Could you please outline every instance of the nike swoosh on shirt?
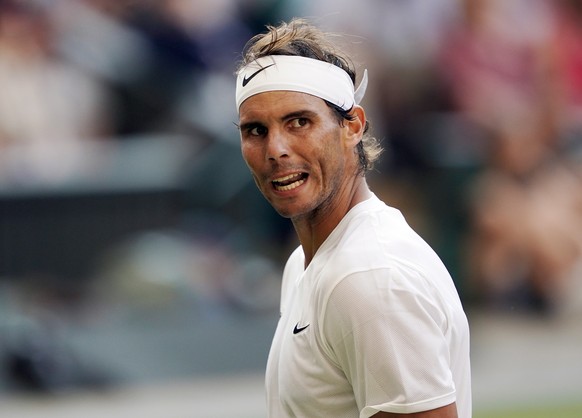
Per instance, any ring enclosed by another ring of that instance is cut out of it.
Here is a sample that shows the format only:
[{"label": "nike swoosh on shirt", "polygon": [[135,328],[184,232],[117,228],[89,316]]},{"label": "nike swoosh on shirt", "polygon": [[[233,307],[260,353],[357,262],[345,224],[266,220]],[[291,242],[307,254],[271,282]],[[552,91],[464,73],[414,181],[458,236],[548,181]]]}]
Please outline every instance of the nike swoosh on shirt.
[{"label": "nike swoosh on shirt", "polygon": [[244,87],[258,74],[262,71],[276,64],[274,64],[274,63],[267,66],[261,68],[252,74],[247,78],[246,75],[243,77],[242,83],[242,87]]},{"label": "nike swoosh on shirt", "polygon": [[293,334],[297,334],[301,332],[307,328],[308,328],[310,324],[305,325],[307,326],[299,327],[299,323],[297,323],[294,328],[293,330]]}]

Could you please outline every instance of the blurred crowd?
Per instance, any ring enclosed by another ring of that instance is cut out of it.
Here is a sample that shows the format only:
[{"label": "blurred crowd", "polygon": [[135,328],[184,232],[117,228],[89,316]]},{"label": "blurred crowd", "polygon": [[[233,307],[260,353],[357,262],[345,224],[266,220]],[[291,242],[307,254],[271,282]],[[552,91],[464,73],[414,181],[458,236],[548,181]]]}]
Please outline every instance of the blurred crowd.
[{"label": "blurred crowd", "polygon": [[[233,72],[245,40],[268,25],[296,16],[306,17],[334,32],[342,33],[360,72],[367,66],[371,84],[364,102],[372,127],[386,149],[382,162],[370,180],[376,192],[399,208],[436,249],[452,272],[465,301],[499,309],[518,308],[545,314],[558,311],[582,273],[582,0],[364,0],[360,1],[238,0],[0,0],[0,187],[4,197],[30,184],[57,187],[99,169],[91,152],[97,144],[121,144],[152,135],[186,136],[196,150],[211,150],[189,179],[191,211],[203,204],[212,216],[195,222],[202,238],[195,241],[183,221],[184,230],[138,237],[117,254],[126,256],[111,276],[139,270],[153,283],[155,253],[177,261],[159,275],[178,269],[177,276],[187,276],[193,264],[184,259],[206,260],[199,269],[209,275],[194,291],[210,297],[244,305],[275,306],[277,292],[261,293],[257,286],[267,286],[278,271],[265,260],[238,258],[235,250],[215,245],[229,222],[249,225],[230,229],[231,243],[241,239],[240,230],[268,247],[270,258],[289,251],[291,232],[246,184],[237,186],[247,176],[238,152]],[[245,277],[269,277],[241,285]],[[217,268],[208,267],[209,260],[215,260]],[[143,246],[154,241],[160,246]]]},{"label": "blurred crowd", "polygon": [[84,144],[99,141],[115,142],[143,134],[185,134],[196,140],[236,143],[235,116],[232,100],[233,74],[239,52],[250,35],[262,30],[264,24],[303,15],[334,31],[349,34],[347,45],[359,63],[368,65],[372,80],[366,103],[376,134],[383,138],[387,152],[376,178],[380,188],[411,211],[425,209],[416,221],[442,250],[459,274],[460,287],[494,303],[524,293],[541,305],[550,304],[566,290],[568,277],[579,262],[582,242],[582,204],[579,163],[582,123],[582,2],[575,0],[468,0],[339,2],[335,1],[297,2],[278,0],[167,0],[163,1],[69,0],[0,0],[0,183],[10,187],[33,181],[51,183],[68,180],[87,168],[91,158]]}]

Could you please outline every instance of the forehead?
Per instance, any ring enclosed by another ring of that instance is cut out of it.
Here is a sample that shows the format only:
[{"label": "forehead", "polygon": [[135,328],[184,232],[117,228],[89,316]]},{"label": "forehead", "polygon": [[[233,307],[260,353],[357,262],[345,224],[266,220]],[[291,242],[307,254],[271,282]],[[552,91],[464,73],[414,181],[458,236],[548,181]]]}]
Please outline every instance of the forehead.
[{"label": "forehead", "polygon": [[274,117],[277,118],[295,112],[306,110],[323,115],[329,114],[329,108],[323,99],[306,93],[290,91],[269,91],[252,96],[244,101],[241,105],[239,111],[239,118],[241,121],[249,119]]}]

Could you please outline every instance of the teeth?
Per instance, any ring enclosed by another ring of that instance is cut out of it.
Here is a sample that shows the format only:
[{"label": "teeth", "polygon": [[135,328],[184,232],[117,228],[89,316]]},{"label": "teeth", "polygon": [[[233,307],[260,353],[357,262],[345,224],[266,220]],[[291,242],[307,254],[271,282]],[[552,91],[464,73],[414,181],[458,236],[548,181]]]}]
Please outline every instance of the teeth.
[{"label": "teeth", "polygon": [[288,185],[282,186],[275,185],[275,189],[279,191],[288,191],[300,186],[301,185],[305,182],[305,179],[301,179]]},{"label": "teeth", "polygon": [[300,172],[299,173],[292,174],[282,177],[278,178],[272,181],[273,184],[276,190],[281,191],[288,191],[298,187],[304,183],[305,179]]},{"label": "teeth", "polygon": [[301,174],[290,174],[290,175],[280,178],[273,180],[273,182],[277,182],[278,183],[286,181],[291,179],[300,175]]}]

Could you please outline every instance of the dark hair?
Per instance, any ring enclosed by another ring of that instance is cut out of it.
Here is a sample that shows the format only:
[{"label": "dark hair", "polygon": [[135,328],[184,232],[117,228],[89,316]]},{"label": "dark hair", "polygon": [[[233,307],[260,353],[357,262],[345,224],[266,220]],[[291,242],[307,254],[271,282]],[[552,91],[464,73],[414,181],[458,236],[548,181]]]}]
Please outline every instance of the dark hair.
[{"label": "dark hair", "polygon": [[[238,69],[257,59],[269,55],[282,55],[301,56],[327,62],[337,66],[345,71],[355,85],[356,77],[355,67],[350,59],[331,39],[334,35],[324,32],[304,19],[294,19],[288,22],[284,22],[277,26],[267,26],[267,32],[255,36],[248,41],[243,51],[243,57]],[[374,164],[378,159],[382,151],[382,147],[377,139],[369,134],[370,122],[366,121],[363,138],[356,147],[359,160],[359,170],[363,174],[372,169]],[[355,117],[347,111],[331,103],[326,101],[337,117],[340,124],[345,120],[351,120]]]}]

